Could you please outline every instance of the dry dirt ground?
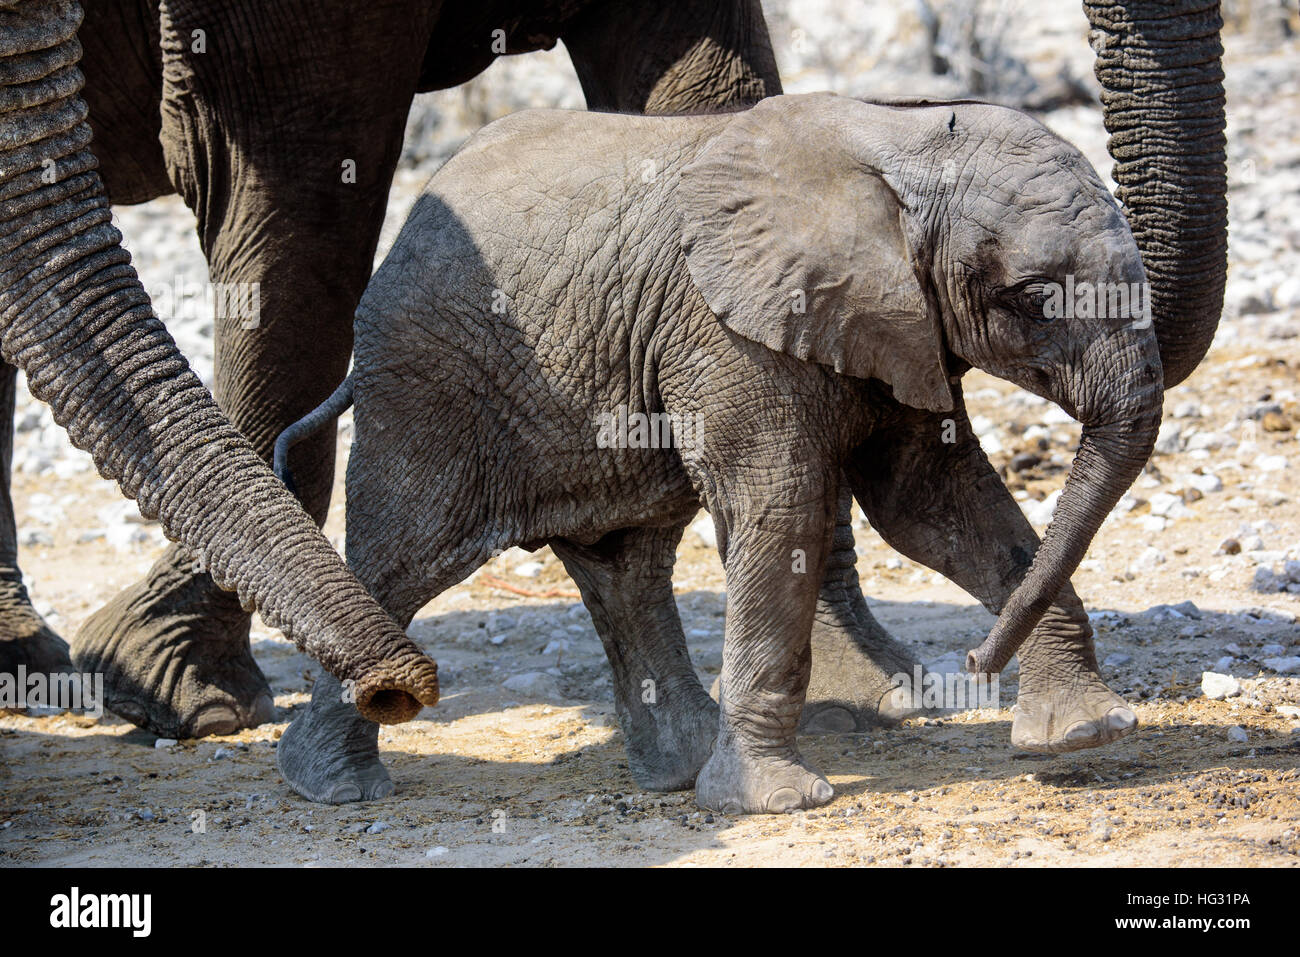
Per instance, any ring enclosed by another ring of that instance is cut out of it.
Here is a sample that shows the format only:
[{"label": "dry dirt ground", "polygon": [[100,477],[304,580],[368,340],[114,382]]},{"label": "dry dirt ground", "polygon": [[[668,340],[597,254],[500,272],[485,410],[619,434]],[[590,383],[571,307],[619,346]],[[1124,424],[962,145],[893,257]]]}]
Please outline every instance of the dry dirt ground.
[{"label": "dry dirt ground", "polygon": [[[422,610],[411,633],[441,664],[445,698],[414,722],[382,732],[380,743],[398,793],[368,806],[316,807],[290,792],[274,767],[276,740],[308,696],[317,666],[259,623],[253,648],[275,691],[280,721],[239,735],[168,745],[112,716],[0,714],[0,863],[8,865],[359,865],[998,865],[1297,865],[1300,861],[1300,673],[1287,675],[1287,658],[1299,655],[1300,564],[1300,499],[1300,313],[1247,303],[1228,316],[1224,337],[1192,379],[1169,396],[1160,452],[1096,540],[1074,582],[1095,620],[1104,673],[1140,715],[1139,731],[1109,748],[1051,757],[1018,752],[1009,743],[1015,667],[1002,677],[1001,706],[866,734],[803,738],[801,746],[837,789],[828,807],[793,815],[738,818],[700,812],[691,793],[643,794],[628,775],[601,646],[570,582],[550,552],[508,553]],[[162,548],[157,526],[133,523],[116,490],[74,464],[14,479],[19,518],[25,532],[24,561],[34,595],[60,632],[71,636],[89,613],[143,572]],[[993,619],[956,587],[896,555],[863,527],[858,570],[877,616],[935,669],[951,672]],[[1040,529],[1078,437],[1077,428],[1055,409],[975,372],[965,387],[987,449]],[[1234,209],[1256,220],[1263,245],[1234,256],[1234,283],[1254,275],[1249,252],[1276,268],[1300,246],[1294,218],[1274,217],[1283,174],[1291,196],[1300,164],[1292,128],[1285,157],[1249,139],[1268,130],[1264,120],[1238,137],[1260,166],[1234,189]],[[675,583],[692,654],[706,686],[720,668],[724,592],[717,556],[694,529],[682,543]],[[1268,108],[1294,125],[1300,92],[1292,80],[1269,85]],[[1200,692],[1205,670],[1238,678],[1239,694],[1213,701]],[[340,483],[327,530],[341,544],[344,491]]]},{"label": "dry dirt ground", "polygon": [[[642,794],[628,775],[599,642],[559,563],[548,553],[509,553],[424,609],[411,630],[443,668],[445,699],[412,723],[383,731],[381,745],[399,792],[370,806],[316,807],[288,791],[273,765],[276,740],[309,693],[315,665],[265,627],[255,631],[255,653],[270,677],[283,721],[229,737],[156,747],[154,737],[112,717],[6,715],[0,721],[0,860],[8,864],[619,864],[949,864],[1300,864],[1300,678],[1273,674],[1260,660],[1296,654],[1295,593],[1253,591],[1256,569],[1269,566],[1269,550],[1220,555],[1225,539],[1250,545],[1300,543],[1300,406],[1295,399],[1300,343],[1290,340],[1266,355],[1220,350],[1171,405],[1213,395],[1215,407],[1248,407],[1263,394],[1291,396],[1256,434],[1248,463],[1270,454],[1286,457],[1262,493],[1255,467],[1228,455],[1200,461],[1185,453],[1158,455],[1132,495],[1136,505],[1107,523],[1075,582],[1096,619],[1105,672],[1140,714],[1141,730],[1111,747],[1053,758],[1019,752],[1008,743],[1015,671],[1002,680],[1002,709],[981,709],[867,734],[804,738],[801,745],[837,789],[829,807],[788,816],[739,818],[701,813],[690,794]],[[859,571],[878,617],[927,661],[945,669],[984,634],[992,618],[954,587],[898,557],[867,530],[861,530]],[[42,485],[68,512],[67,530],[28,558],[42,595],[63,612],[58,625],[68,634],[102,601],[145,569],[157,546],[142,543],[129,561],[102,540],[77,541],[90,511],[115,504],[113,489],[83,475]],[[717,558],[691,530],[681,549],[676,586],[693,654],[706,684],[718,673],[724,596]],[[1212,461],[1225,488],[1191,500],[1163,531],[1155,531],[1150,501]],[[1010,423],[1032,421],[1021,395],[993,379],[973,374],[969,387],[980,413]],[[1200,673],[1233,654],[1243,692],[1224,701],[1201,696]],[[1010,477],[1032,496],[1061,481],[1050,465]],[[329,530],[339,534],[343,504],[335,504]],[[499,582],[546,596],[526,597],[500,587]],[[1068,448],[1073,426],[1055,425]]]}]

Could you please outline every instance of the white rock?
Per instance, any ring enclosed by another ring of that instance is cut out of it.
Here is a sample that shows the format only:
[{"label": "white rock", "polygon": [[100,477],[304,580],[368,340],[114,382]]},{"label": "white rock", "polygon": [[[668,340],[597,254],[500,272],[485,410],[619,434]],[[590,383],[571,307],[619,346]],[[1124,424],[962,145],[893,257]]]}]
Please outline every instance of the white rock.
[{"label": "white rock", "polygon": [[1284,717],[1295,718],[1300,718],[1300,707],[1293,705],[1279,705],[1276,709],[1277,713]]},{"label": "white rock", "polygon": [[1043,527],[1049,524],[1061,494],[1061,490],[1056,490],[1041,501],[1027,500],[1019,503],[1023,512],[1032,525],[1039,527]]},{"label": "white rock", "polygon": [[168,738],[157,738],[154,744],[155,749],[165,749],[175,746],[179,743],[176,739]]},{"label": "white rock", "polygon": [[539,577],[543,569],[542,563],[536,561],[530,561],[520,564],[512,569],[512,573],[517,576],[530,579]]},{"label": "white rock", "polygon": [[1218,492],[1223,489],[1223,482],[1215,473],[1206,473],[1204,474],[1193,474],[1186,476],[1183,480],[1185,484],[1206,494]]},{"label": "white rock", "polygon": [[1283,645],[1276,643],[1270,643],[1262,646],[1259,651],[1259,657],[1278,657],[1284,655],[1286,650]]},{"label": "white rock", "polygon": [[1259,455],[1254,462],[1254,466],[1261,471],[1268,472],[1272,472],[1281,471],[1287,468],[1289,464],[1285,456],[1278,455]]},{"label": "white rock", "polygon": [[384,831],[391,828],[391,825],[381,821],[376,821],[365,829],[365,833],[374,834],[382,833]]},{"label": "white rock", "polygon": [[996,433],[990,432],[978,437],[980,445],[984,453],[989,456],[994,456],[1000,454],[1004,451],[1004,445]]},{"label": "white rock", "polygon": [[511,692],[535,698],[563,698],[558,683],[554,677],[543,672],[527,672],[510,677],[503,682],[503,687]]},{"label": "white rock", "polygon": [[1266,594],[1275,593],[1281,590],[1282,584],[1272,570],[1264,566],[1256,567],[1250,586],[1253,591]]},{"label": "white rock", "polygon": [[717,548],[716,530],[711,516],[705,515],[691,525],[691,530],[707,548]]},{"label": "white rock", "polygon": [[1149,571],[1166,561],[1166,557],[1164,553],[1158,549],[1153,547],[1147,547],[1131,567],[1137,571]]},{"label": "white rock", "polygon": [[1300,276],[1292,275],[1282,280],[1273,292],[1273,300],[1275,305],[1279,310],[1300,308]]},{"label": "white rock", "polygon": [[1205,697],[1214,700],[1220,700],[1240,694],[1241,689],[1239,681],[1231,675],[1208,671],[1202,673],[1201,690]]},{"label": "white rock", "polygon": [[1233,439],[1221,433],[1209,432],[1198,432],[1190,437],[1187,441],[1186,447],[1189,451],[1206,450],[1217,450],[1233,445]]},{"label": "white rock", "polygon": [[442,845],[427,849],[425,856],[428,858],[435,858],[445,855],[450,852],[448,847]]},{"label": "white rock", "polygon": [[1160,426],[1154,449],[1156,454],[1173,454],[1179,452],[1183,447],[1183,426],[1171,420],[1164,420]]},{"label": "white rock", "polygon": [[1264,659],[1261,664],[1279,674],[1300,674],[1300,656],[1288,656],[1284,657],[1276,657]]},{"label": "white rock", "polygon": [[1231,742],[1238,743],[1247,743],[1249,740],[1249,735],[1243,727],[1239,726],[1234,726],[1229,728],[1226,734],[1227,739]]},{"label": "white rock", "polygon": [[1217,660],[1214,666],[1214,671],[1222,673],[1226,673],[1235,664],[1236,659],[1230,656],[1224,656]]},{"label": "white rock", "polygon": [[1150,501],[1151,514],[1172,518],[1180,518],[1190,516],[1192,512],[1183,502],[1181,497],[1167,492],[1163,492],[1153,495]]}]

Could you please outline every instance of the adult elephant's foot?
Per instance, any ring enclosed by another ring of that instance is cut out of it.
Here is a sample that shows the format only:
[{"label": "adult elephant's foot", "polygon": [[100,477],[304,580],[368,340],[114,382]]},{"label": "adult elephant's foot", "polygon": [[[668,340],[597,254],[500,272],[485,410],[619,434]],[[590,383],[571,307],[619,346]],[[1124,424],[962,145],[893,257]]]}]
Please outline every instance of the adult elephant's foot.
[{"label": "adult elephant's foot", "polygon": [[73,658],[80,671],[103,673],[106,709],[162,737],[191,738],[230,733],[275,719],[275,709],[271,691],[248,646],[249,618],[234,595],[217,589],[208,575],[195,571],[193,560],[179,546],[171,546],[143,580],[120,593],[86,621],[73,642]]},{"label": "adult elephant's foot", "polygon": [[925,676],[924,669],[907,648],[891,636],[870,613],[855,584],[851,592],[828,601],[824,593],[819,602],[811,637],[812,669],[799,731],[810,734],[863,732],[873,727],[890,727],[909,717],[924,713],[911,692],[917,675]]},{"label": "adult elephant's foot", "polygon": [[20,665],[29,674],[45,674],[68,673],[73,670],[67,643],[49,627],[43,618],[32,606],[25,588],[21,582],[0,578],[0,674],[17,675]]},{"label": "adult elephant's foot", "polygon": [[692,675],[693,688],[685,683],[675,693],[672,689],[655,704],[620,710],[620,722],[624,732],[629,771],[640,787],[650,791],[672,791],[688,789],[694,785],[701,769],[709,759],[718,733],[718,706],[704,692]]},{"label": "adult elephant's foot", "polygon": [[378,756],[378,725],[362,718],[354,705],[345,699],[341,683],[331,675],[326,674],[317,680],[309,707],[294,720],[278,742],[277,763],[285,780],[298,794],[316,803],[333,804],[375,800],[390,796],[396,789]]},{"label": "adult elephant's foot", "polygon": [[729,814],[756,813],[781,813],[820,806],[832,800],[834,790],[827,780],[792,748],[749,748],[733,737],[724,735],[719,738],[712,755],[699,774],[696,785],[697,804],[703,808]]},{"label": "adult elephant's foot", "polygon": [[1102,746],[1132,733],[1138,725],[1137,717],[1124,699],[1107,687],[1100,676],[1091,639],[1064,641],[1036,635],[1021,654],[1019,694],[1013,711],[1012,744],[1024,750],[1048,753],[1061,753]]}]

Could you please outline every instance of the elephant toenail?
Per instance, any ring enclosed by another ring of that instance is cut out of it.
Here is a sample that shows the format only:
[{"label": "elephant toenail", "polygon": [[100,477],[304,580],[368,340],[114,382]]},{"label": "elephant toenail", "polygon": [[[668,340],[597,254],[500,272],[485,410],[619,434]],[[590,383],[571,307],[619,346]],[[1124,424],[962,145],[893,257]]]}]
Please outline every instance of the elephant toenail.
[{"label": "elephant toenail", "polygon": [[213,705],[202,709],[192,722],[190,735],[197,738],[222,734],[229,734],[239,730],[240,724],[238,718],[233,709],[225,705]]},{"label": "elephant toenail", "polygon": [[334,787],[330,792],[327,803],[338,804],[362,801],[362,794],[360,789],[355,783],[344,783]]},{"label": "elephant toenail", "polygon": [[1076,723],[1069,728],[1064,736],[1064,740],[1072,743],[1076,743],[1092,739],[1096,736],[1096,730],[1091,722],[1087,721],[1081,721]]},{"label": "elephant toenail", "polygon": [[114,702],[107,705],[108,710],[122,718],[138,726],[144,726],[146,715],[144,709],[134,702]]},{"label": "elephant toenail", "polygon": [[1125,707],[1115,707],[1107,714],[1106,721],[1107,727],[1113,732],[1127,732],[1135,728],[1138,722],[1135,714],[1129,709]]},{"label": "elephant toenail", "polygon": [[390,781],[381,781],[370,790],[370,800],[376,800],[385,798],[391,796],[395,791],[395,785]]},{"label": "elephant toenail", "polygon": [[914,706],[913,696],[908,688],[899,687],[887,692],[882,698],[878,707],[878,714],[881,720],[898,722],[920,713],[921,709]]},{"label": "elephant toenail", "polygon": [[793,810],[797,810],[803,806],[803,795],[794,788],[782,787],[772,792],[767,801],[767,810],[772,813],[782,813]]},{"label": "elephant toenail", "polygon": [[834,795],[833,787],[824,779],[820,778],[814,783],[811,793],[812,799],[819,804],[828,802]]}]

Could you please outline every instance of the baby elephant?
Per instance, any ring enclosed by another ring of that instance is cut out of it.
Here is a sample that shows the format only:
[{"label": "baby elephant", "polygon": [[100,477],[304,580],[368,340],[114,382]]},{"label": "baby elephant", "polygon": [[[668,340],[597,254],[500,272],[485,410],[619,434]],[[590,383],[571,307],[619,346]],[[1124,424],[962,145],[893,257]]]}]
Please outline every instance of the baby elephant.
[{"label": "baby elephant", "polygon": [[[794,741],[810,669],[810,633],[843,475],[881,534],[964,585],[1001,616],[967,667],[996,673],[1037,625],[1078,634],[1082,612],[1067,582],[1101,522],[1144,465],[1159,427],[1163,379],[1154,329],[1140,307],[1146,280],[1138,250],[1118,206],[1081,154],[1022,113],[978,103],[885,105],[820,94],[773,97],[744,112],[680,118],[529,110],[487,126],[433,177],[357,310],[355,372],[329,403],[284,438],[283,446],[355,402],[356,436],[347,473],[347,561],[399,624],[505,547],[550,545],[579,585],[612,666],[631,773],[645,789],[695,788],[700,806],[725,812],[776,812],[825,804],[834,791]],[[974,365],[1054,401],[1084,424],[1083,440],[1044,543],[988,519],[1011,501],[1004,488],[956,480],[966,461],[984,461],[962,406],[959,377]],[[330,802],[382,796],[393,789],[378,759],[376,734],[326,676],[279,746],[281,770],[302,795]],[[702,504],[712,513],[725,572],[727,606],[719,707],[704,693],[690,662],[669,579],[682,529]],[[1132,713],[1099,680],[1067,691],[1091,699],[1115,736],[1133,727]]]}]

